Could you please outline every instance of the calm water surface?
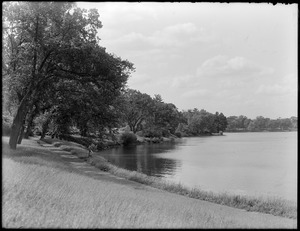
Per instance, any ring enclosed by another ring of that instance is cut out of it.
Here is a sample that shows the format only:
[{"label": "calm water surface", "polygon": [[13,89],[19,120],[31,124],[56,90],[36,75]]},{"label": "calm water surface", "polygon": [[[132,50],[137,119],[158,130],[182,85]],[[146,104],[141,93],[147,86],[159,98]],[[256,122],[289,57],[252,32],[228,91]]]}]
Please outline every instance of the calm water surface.
[{"label": "calm water surface", "polygon": [[121,147],[97,153],[105,157],[111,162],[125,169],[137,171],[153,176],[160,177],[173,182],[179,182],[186,186],[193,188],[195,187],[216,192],[223,192],[264,196],[274,196],[292,200],[297,200],[297,132],[260,132],[256,133],[226,133],[222,136],[183,138],[177,143],[147,144],[129,147]]}]

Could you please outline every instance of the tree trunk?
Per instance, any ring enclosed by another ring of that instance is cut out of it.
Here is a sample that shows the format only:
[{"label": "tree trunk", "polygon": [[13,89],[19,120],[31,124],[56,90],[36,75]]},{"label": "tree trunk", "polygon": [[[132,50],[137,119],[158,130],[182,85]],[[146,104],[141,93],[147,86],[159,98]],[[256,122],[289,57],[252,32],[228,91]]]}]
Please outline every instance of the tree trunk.
[{"label": "tree trunk", "polygon": [[40,139],[41,140],[45,138],[45,133],[42,133]]},{"label": "tree trunk", "polygon": [[134,132],[134,125],[130,124],[129,125],[130,130]]},{"label": "tree trunk", "polygon": [[130,130],[134,133],[136,133],[139,125],[139,123],[140,125],[143,120],[143,117],[140,117],[131,123],[129,123]]},{"label": "tree trunk", "polygon": [[134,132],[135,134],[138,130],[139,126],[142,122],[144,118],[139,118],[139,119],[136,123],[134,127]]},{"label": "tree trunk", "polygon": [[28,139],[31,134],[32,131],[31,131],[33,124],[34,117],[35,117],[38,112],[38,108],[39,107],[35,106],[35,109],[31,112],[29,117],[27,126],[26,131],[24,135],[24,138],[27,139]]},{"label": "tree trunk", "polygon": [[25,95],[21,101],[12,125],[11,132],[10,140],[9,141],[9,145],[11,149],[16,149],[18,141],[19,136],[21,133],[22,126],[28,112],[29,105],[30,101],[30,98],[34,96],[39,82],[35,83],[36,73],[36,67],[37,53],[36,46],[38,31],[38,15],[36,18],[37,21],[35,37],[35,45],[33,61],[32,68],[32,80],[29,86],[28,90]]},{"label": "tree trunk", "polygon": [[23,124],[24,119],[26,116],[26,107],[25,103],[21,103],[21,104],[13,121],[13,123],[11,129],[11,133],[9,143],[10,148],[12,149],[16,149],[18,141],[19,135],[21,131]]},{"label": "tree trunk", "polygon": [[44,123],[42,127],[42,131],[41,138],[39,139],[44,139],[50,123],[51,121],[51,115],[49,115],[49,116]]},{"label": "tree trunk", "polygon": [[29,120],[27,126],[26,131],[23,138],[25,139],[29,139],[29,137],[32,133],[33,120]]},{"label": "tree trunk", "polygon": [[83,137],[87,137],[87,128],[82,128],[80,131],[80,135]]},{"label": "tree trunk", "polygon": [[10,148],[15,150],[17,146],[18,140],[23,124],[24,121],[28,112],[28,109],[30,105],[30,98],[34,96],[36,92],[35,91],[31,85],[29,88],[29,89],[26,94],[21,101],[19,106],[11,128],[11,133],[9,141],[9,144]]},{"label": "tree trunk", "polygon": [[21,144],[23,138],[25,127],[25,121],[23,121],[23,124],[20,131],[17,144]]}]

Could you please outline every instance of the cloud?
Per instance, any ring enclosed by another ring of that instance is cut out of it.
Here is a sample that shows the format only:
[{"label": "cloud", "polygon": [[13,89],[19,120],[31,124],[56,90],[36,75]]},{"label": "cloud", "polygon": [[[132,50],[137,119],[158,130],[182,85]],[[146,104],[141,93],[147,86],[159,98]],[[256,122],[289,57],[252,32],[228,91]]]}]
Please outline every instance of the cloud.
[{"label": "cloud", "polygon": [[[240,89],[250,85],[253,85],[255,77],[260,77],[260,76],[272,73],[272,69],[270,68],[259,65],[249,60],[244,57],[238,56],[234,57],[230,57],[223,55],[219,55],[212,58],[206,60],[198,67],[194,73],[173,78],[171,86],[174,87],[189,87],[194,88],[199,87],[212,88],[216,90],[219,89],[228,89],[232,90],[236,89]],[[247,81],[249,77],[252,77],[251,80]]]},{"label": "cloud", "polygon": [[197,27],[192,23],[184,23],[182,24],[172,25],[165,28],[164,27],[163,33],[167,34],[168,35],[179,35],[183,33],[186,34],[192,34],[196,32],[197,32]]},{"label": "cloud", "polygon": [[104,2],[100,3],[100,2],[95,3],[87,2],[80,2],[76,4],[80,7],[91,8],[98,8],[98,9],[100,13],[100,18],[102,21],[102,15],[104,18],[105,24],[113,25],[117,25],[121,22],[120,21],[115,19],[121,17],[122,23],[130,23],[142,20],[145,18],[154,19],[157,17],[157,13],[155,8],[150,6],[146,3],[140,4],[142,3],[132,3],[120,2],[116,3],[108,2]]},{"label": "cloud", "polygon": [[295,73],[291,73],[286,75],[282,78],[281,84],[283,84],[290,87],[290,88],[294,90],[297,89],[298,83],[297,79],[298,80],[296,73],[295,75]]},{"label": "cloud", "polygon": [[128,81],[129,81],[133,84],[137,84],[148,81],[151,79],[150,76],[149,76],[145,74],[138,74],[134,73],[134,75],[129,78]]},{"label": "cloud", "polygon": [[169,85],[173,88],[182,88],[180,89],[184,88],[189,87],[189,86],[194,84],[195,82],[195,76],[187,74],[185,75],[184,75],[173,77],[171,81],[170,80],[171,85]]},{"label": "cloud", "polygon": [[191,90],[183,93],[181,96],[185,98],[189,98],[202,97],[206,97],[212,95],[212,92],[210,90],[206,89],[198,89],[194,90]]},{"label": "cloud", "polygon": [[289,74],[285,76],[276,83],[270,84],[261,84],[257,89],[255,93],[257,94],[272,95],[289,95],[295,98],[296,98],[297,92],[297,78],[295,74]]},{"label": "cloud", "polygon": [[115,39],[110,39],[112,40],[106,42],[111,46],[115,46],[133,49],[143,49],[143,50],[155,48],[163,48],[182,47],[188,45],[189,47],[192,43],[199,42],[203,42],[208,41],[210,37],[205,32],[203,28],[198,28],[192,23],[182,23],[165,27],[159,30],[157,30],[150,34],[132,32],[124,35],[122,35]]},{"label": "cloud", "polygon": [[198,76],[205,77],[213,76],[214,77],[231,77],[238,76],[242,78],[245,77],[263,75],[272,73],[273,70],[271,68],[262,66],[253,62],[249,60],[244,57],[239,56],[230,58],[230,57],[223,55],[218,55],[203,62],[196,72]]},{"label": "cloud", "polygon": [[273,84],[275,85],[260,85],[256,91],[255,93],[258,94],[276,95],[278,95],[285,94],[289,92],[289,89],[284,86],[281,86],[277,84]]},{"label": "cloud", "polygon": [[179,24],[166,27],[161,30],[155,31],[152,35],[148,37],[148,40],[151,45],[160,47],[162,46],[167,47],[171,47],[178,46],[182,45],[184,41],[183,39],[188,37],[195,33],[197,29],[196,28],[194,24],[190,23],[185,23],[187,24]]},{"label": "cloud", "polygon": [[166,27],[160,30],[156,31],[149,37],[149,41],[150,41],[152,45],[156,46],[173,47],[182,47],[187,45],[191,46],[191,44],[199,42],[207,42],[211,40],[212,36],[209,35],[204,28],[200,27],[198,27],[193,23],[187,22],[189,23],[182,23],[169,26]]}]

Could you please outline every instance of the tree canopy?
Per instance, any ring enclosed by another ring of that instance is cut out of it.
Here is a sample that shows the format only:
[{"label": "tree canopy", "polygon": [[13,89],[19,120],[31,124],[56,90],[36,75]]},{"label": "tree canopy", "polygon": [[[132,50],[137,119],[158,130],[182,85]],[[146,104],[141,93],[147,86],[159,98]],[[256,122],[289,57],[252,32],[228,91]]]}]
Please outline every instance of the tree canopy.
[{"label": "tree canopy", "polygon": [[[71,102],[80,101],[80,96],[74,101],[75,93],[81,91],[86,97],[81,97],[80,105],[83,109],[93,107],[95,115],[99,115],[100,111],[106,110],[124,87],[131,72],[134,71],[133,64],[114,55],[107,53],[105,48],[101,47],[97,32],[102,26],[97,10],[93,9],[88,11],[76,7],[74,3],[66,2],[4,2],[3,7],[4,52],[3,60],[5,71],[3,80],[9,93],[8,98],[15,101],[16,107],[9,144],[11,148],[16,148],[16,142],[21,133],[26,121],[26,116],[36,101],[40,101],[38,95],[48,89],[62,93],[55,94],[57,106],[63,114],[77,107],[61,110],[62,106],[67,106]],[[72,96],[63,95],[62,91],[72,92]],[[47,102],[46,95],[43,100]],[[99,110],[94,110],[97,106]]]},{"label": "tree canopy", "polygon": [[209,133],[209,134],[214,133],[219,133],[220,131],[224,132],[227,126],[227,121],[225,116],[221,113],[216,112],[215,114],[210,113],[203,109],[200,110],[200,111],[196,108],[192,109],[194,110],[189,109],[189,110],[183,112],[183,116],[185,117],[187,121],[187,126],[183,128],[181,124],[181,131],[178,128],[178,132],[182,132],[193,135],[199,135]]}]

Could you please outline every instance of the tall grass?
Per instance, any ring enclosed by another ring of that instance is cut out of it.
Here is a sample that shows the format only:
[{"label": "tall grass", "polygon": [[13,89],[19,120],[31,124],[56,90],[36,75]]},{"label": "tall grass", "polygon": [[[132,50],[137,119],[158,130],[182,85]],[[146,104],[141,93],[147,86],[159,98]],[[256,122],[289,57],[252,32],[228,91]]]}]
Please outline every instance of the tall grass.
[{"label": "tall grass", "polygon": [[101,157],[97,157],[93,158],[89,158],[88,162],[103,171],[107,171],[117,176],[151,186],[163,190],[192,198],[198,199],[219,204],[254,212],[258,212],[270,214],[277,216],[292,218],[297,219],[297,204],[293,202],[278,198],[272,197],[267,198],[265,197],[258,197],[250,196],[234,195],[226,193],[215,193],[201,190],[195,188],[191,189],[183,186],[183,185],[165,181],[156,177],[149,176],[135,171],[131,171],[123,169],[111,164]]},{"label": "tall grass", "polygon": [[59,169],[41,165],[18,162],[5,158],[3,162],[3,183],[2,226],[8,228],[134,228],[223,228],[276,227],[291,228],[296,226],[295,222],[289,219],[272,217],[262,217],[255,214],[240,213],[234,210],[223,210],[217,206],[188,198],[158,190],[150,188],[138,189],[124,185],[102,180],[98,180],[77,174],[63,171]]}]

